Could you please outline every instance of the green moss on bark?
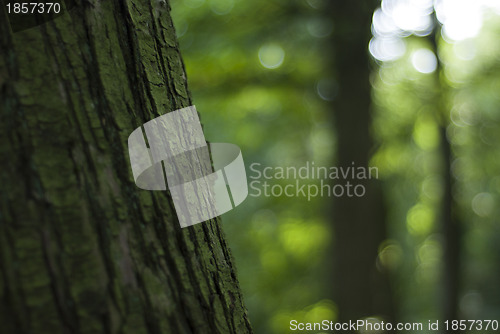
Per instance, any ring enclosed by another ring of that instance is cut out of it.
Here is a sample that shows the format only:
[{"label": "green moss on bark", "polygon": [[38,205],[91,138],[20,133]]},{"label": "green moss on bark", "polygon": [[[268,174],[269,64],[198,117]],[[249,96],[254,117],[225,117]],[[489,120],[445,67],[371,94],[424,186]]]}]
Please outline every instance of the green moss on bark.
[{"label": "green moss on bark", "polygon": [[184,71],[167,2],[158,1],[80,1],[74,11],[44,25],[12,35],[5,19],[0,21],[0,157],[5,164],[0,177],[2,188],[0,195],[0,322],[5,333],[251,333],[231,258],[217,220],[180,230],[171,200],[165,192],[144,192],[134,185],[128,160],[127,136],[139,125],[162,114],[191,104]]}]

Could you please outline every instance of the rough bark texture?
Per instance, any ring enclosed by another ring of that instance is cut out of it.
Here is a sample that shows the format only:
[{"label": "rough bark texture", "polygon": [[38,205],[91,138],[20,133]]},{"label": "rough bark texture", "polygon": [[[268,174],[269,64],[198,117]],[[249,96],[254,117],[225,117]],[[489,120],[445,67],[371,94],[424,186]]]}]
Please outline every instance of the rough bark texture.
[{"label": "rough bark texture", "polygon": [[[366,195],[360,198],[343,196],[335,200],[333,213],[335,233],[334,297],[339,306],[339,321],[355,320],[369,316],[381,316],[386,320],[393,320],[393,302],[386,272],[381,271],[376,265],[379,245],[386,239],[385,216],[385,206],[382,192],[377,180],[365,181]],[[353,161],[356,166],[367,167],[375,146],[371,134],[371,89],[369,77],[371,72],[368,48],[372,15],[379,1],[350,1],[334,0],[330,4],[335,26],[335,30],[332,42],[334,58],[331,65],[335,72],[339,87],[339,91],[334,103],[334,115],[338,141],[337,166],[349,167]]]},{"label": "rough bark texture", "polygon": [[79,2],[69,13],[38,27],[12,34],[3,13],[0,20],[0,156],[2,163],[0,178],[0,333],[134,333],[251,333],[231,257],[218,222],[214,221],[180,229],[168,192],[142,191],[133,184],[127,150],[127,139],[132,130],[150,119],[191,104],[180,54],[167,2],[152,0],[89,0]]}]

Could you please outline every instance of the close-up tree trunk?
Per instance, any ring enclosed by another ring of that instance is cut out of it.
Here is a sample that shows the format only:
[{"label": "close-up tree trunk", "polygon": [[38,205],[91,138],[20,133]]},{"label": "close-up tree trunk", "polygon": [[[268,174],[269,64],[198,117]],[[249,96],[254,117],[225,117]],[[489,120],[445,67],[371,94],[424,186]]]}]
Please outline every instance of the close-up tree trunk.
[{"label": "close-up tree trunk", "polygon": [[44,24],[13,34],[5,14],[0,10],[0,153],[2,164],[0,202],[0,333],[38,333],[252,333],[237,279],[234,264],[218,219],[181,229],[168,193],[141,190],[134,185],[127,149],[127,138],[134,129],[158,116],[192,104],[168,3],[164,1],[81,1],[70,12]]}]

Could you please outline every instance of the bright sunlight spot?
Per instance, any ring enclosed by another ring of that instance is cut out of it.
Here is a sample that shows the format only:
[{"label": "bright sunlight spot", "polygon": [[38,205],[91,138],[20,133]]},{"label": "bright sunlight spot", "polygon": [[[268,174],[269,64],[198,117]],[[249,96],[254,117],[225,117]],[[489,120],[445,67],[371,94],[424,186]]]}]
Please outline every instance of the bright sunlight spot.
[{"label": "bright sunlight spot", "polygon": [[266,44],[262,46],[259,50],[258,55],[260,62],[265,68],[271,69],[275,69],[281,66],[284,60],[285,52],[281,46],[277,44],[272,43],[270,44]]},{"label": "bright sunlight spot", "polygon": [[405,42],[401,38],[395,37],[375,37],[371,39],[369,45],[369,49],[373,57],[379,60],[384,61],[390,61],[395,60],[403,56],[406,50]]},{"label": "bright sunlight spot", "polygon": [[411,60],[412,64],[417,71],[421,73],[431,73],[435,71],[437,66],[437,60],[435,54],[431,51],[427,49],[419,49],[412,53]]},{"label": "bright sunlight spot", "polygon": [[439,0],[436,4],[436,11],[438,19],[443,25],[443,32],[445,36],[455,41],[471,38],[475,37],[479,32],[482,26],[482,6],[481,1],[455,0]]},{"label": "bright sunlight spot", "polygon": [[[405,52],[404,43],[400,40],[410,35],[425,36],[431,33],[433,25],[431,13],[435,10],[437,18],[442,25],[443,37],[449,42],[455,42],[473,38],[480,32],[483,24],[483,13],[488,10],[494,10],[500,13],[500,0],[435,0],[407,0],[383,0],[380,8],[374,12],[372,24],[373,37],[369,45],[370,52],[375,59],[382,61],[393,61],[403,56]],[[432,73],[435,69],[432,65],[433,61],[429,52],[420,52],[412,56],[412,63],[417,70],[422,73]],[[464,54],[464,58],[474,57],[470,54]]]}]

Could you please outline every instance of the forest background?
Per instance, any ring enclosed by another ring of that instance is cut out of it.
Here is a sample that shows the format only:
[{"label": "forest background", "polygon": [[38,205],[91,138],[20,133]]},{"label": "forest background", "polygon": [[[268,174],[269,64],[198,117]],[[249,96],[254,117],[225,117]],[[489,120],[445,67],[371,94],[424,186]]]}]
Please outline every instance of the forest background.
[{"label": "forest background", "polygon": [[[194,102],[201,114],[207,141],[234,142],[241,147],[249,176],[253,175],[248,168],[253,162],[264,166],[299,167],[312,162],[319,166],[347,165],[351,157],[347,152],[365,150],[366,165],[379,168],[379,182],[371,187],[384,199],[376,203],[354,202],[354,209],[334,197],[318,196],[309,201],[299,196],[250,196],[241,206],[223,216],[222,223],[235,257],[239,278],[252,325],[256,333],[288,333],[290,319],[306,322],[346,319],[350,309],[361,308],[362,299],[352,295],[356,288],[356,270],[339,273],[342,259],[375,268],[388,286],[379,296],[371,289],[369,300],[385,300],[384,305],[375,305],[362,316],[384,316],[404,322],[425,322],[436,319],[495,319],[500,313],[500,226],[499,217],[500,175],[500,94],[500,5],[494,1],[409,0],[373,2],[364,1],[343,7],[326,0],[172,0],[171,7]],[[351,254],[374,253],[370,243],[357,244],[353,235],[343,236],[335,217],[344,217],[343,224],[350,224],[349,213],[365,210],[367,205],[382,208],[383,215],[372,215],[368,209],[354,230],[360,235],[372,233],[369,226],[378,225],[382,231],[376,242],[375,255],[364,259]],[[367,95],[361,90],[349,96],[369,99],[366,112],[357,113],[355,102],[351,113],[358,119],[346,124],[342,104],[352,84],[343,72],[350,71],[355,78],[357,69],[365,74],[371,86]],[[335,287],[339,274],[345,278],[344,290],[350,291],[353,305],[347,305]],[[348,55],[350,38],[362,46],[358,53],[367,53],[367,62],[355,54]],[[356,123],[366,135],[353,140],[341,130],[356,132]],[[271,184],[287,185],[291,180],[270,180]],[[358,284],[371,284],[373,275]],[[353,245],[346,250],[342,238]]]}]

